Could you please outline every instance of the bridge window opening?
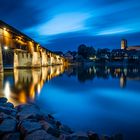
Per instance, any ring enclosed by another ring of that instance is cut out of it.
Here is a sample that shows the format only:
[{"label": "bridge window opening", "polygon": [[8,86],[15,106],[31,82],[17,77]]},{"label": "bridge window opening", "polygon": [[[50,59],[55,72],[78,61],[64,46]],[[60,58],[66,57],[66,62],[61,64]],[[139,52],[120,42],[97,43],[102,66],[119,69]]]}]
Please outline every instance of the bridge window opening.
[{"label": "bridge window opening", "polygon": [[2,49],[3,65],[4,69],[12,68],[13,67],[14,59],[14,50],[11,48],[7,46],[4,46]]}]

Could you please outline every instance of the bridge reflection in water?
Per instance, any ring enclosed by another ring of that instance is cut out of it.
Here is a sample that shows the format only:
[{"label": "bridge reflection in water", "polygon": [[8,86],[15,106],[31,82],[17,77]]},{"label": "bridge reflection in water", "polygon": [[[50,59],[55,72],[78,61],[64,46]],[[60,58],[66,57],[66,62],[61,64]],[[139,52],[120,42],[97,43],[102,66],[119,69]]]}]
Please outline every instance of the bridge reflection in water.
[{"label": "bridge reflection in water", "polygon": [[[125,68],[121,67],[121,68],[103,66],[101,67],[96,67],[94,66],[86,68],[84,67],[71,67],[67,68],[62,65],[57,65],[59,66],[54,66],[44,67],[36,69],[14,69],[14,71],[7,71],[3,73],[0,73],[0,96],[4,96],[8,98],[8,100],[16,105],[27,102],[32,101],[39,95],[44,84],[48,81],[57,76],[58,76],[63,73],[64,74],[69,77],[73,76],[78,78],[76,79],[81,83],[85,83],[86,81],[99,79],[103,79],[107,80],[111,78],[112,80],[119,79],[118,84],[119,87],[120,85],[120,88],[125,88],[127,85],[127,80],[135,80],[139,81],[140,79],[140,67],[131,67]],[[63,81],[59,81],[62,82],[63,84]]]},{"label": "bridge reflection in water", "polygon": [[36,69],[14,69],[14,73],[13,71],[7,71],[3,73],[0,73],[0,96],[4,96],[8,98],[8,100],[16,105],[23,103],[25,103],[29,101],[33,101],[38,94],[40,94],[40,92],[45,82],[46,82],[59,75],[64,72],[64,67],[61,65],[57,65],[59,66],[54,66],[44,67]]}]

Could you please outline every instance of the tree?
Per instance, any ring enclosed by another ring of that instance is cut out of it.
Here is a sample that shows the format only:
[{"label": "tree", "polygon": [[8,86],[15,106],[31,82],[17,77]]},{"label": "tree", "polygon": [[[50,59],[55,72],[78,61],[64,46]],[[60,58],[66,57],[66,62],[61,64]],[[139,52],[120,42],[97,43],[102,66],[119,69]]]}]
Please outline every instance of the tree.
[{"label": "tree", "polygon": [[80,55],[84,57],[82,58],[86,58],[86,45],[83,44],[79,46],[78,49],[78,55]]},{"label": "tree", "polygon": [[89,57],[94,56],[96,54],[96,50],[92,47],[87,47],[87,46],[83,44],[79,46],[78,49],[78,55],[80,55],[85,59],[89,59]]}]

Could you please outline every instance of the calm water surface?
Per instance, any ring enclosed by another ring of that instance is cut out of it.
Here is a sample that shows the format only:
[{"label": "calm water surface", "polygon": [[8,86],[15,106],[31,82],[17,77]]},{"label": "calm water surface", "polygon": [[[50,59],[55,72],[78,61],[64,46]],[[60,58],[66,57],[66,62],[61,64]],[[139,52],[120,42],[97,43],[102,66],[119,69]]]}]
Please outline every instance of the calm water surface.
[{"label": "calm water surface", "polygon": [[30,69],[7,71],[3,74],[1,72],[0,79],[0,96],[6,96],[10,101],[16,105],[32,101],[39,105],[44,111],[48,111],[51,113],[59,120],[63,123],[69,125],[73,129],[77,131],[85,131],[92,130],[100,134],[107,134],[122,133],[125,140],[140,140],[140,74],[140,68],[135,67],[123,68],[110,68],[105,66],[99,67],[78,67],[65,68],[62,66],[53,66],[55,67],[50,67],[39,69],[30,70]]}]

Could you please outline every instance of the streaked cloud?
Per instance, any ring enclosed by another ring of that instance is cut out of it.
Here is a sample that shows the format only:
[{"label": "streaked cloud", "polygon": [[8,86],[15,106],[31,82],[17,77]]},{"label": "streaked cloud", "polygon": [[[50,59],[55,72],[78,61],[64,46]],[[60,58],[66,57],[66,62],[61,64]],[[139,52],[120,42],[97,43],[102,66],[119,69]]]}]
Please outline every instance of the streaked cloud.
[{"label": "streaked cloud", "polygon": [[[37,0],[19,0],[21,1],[13,0],[1,0],[0,11],[0,17],[5,21],[9,23],[27,34],[32,37],[39,42],[44,45],[48,44],[49,46],[51,43],[55,44],[55,41],[59,39],[61,40],[65,38],[67,39],[77,37],[75,38],[86,36],[90,38],[98,36],[111,36],[109,35],[123,36],[131,34],[140,33],[140,17],[139,19],[140,11],[140,1],[138,0],[93,0],[70,0],[72,1],[64,0],[41,0],[43,1]],[[12,7],[12,10],[9,9]]]},{"label": "streaked cloud", "polygon": [[127,28],[128,29],[122,28],[112,28],[114,29],[109,29],[102,31],[96,34],[99,35],[106,35],[119,34],[125,34],[129,32],[131,30]]},{"label": "streaked cloud", "polygon": [[74,13],[70,12],[72,13],[65,13],[57,15],[56,15],[51,19],[45,23],[39,25],[32,28],[26,29],[25,32],[35,32],[39,34],[40,35],[48,35],[46,36],[59,34],[66,33],[75,32],[83,30],[85,30],[89,27],[86,27],[85,23],[88,18],[90,18],[90,15],[89,15],[85,13]]}]

